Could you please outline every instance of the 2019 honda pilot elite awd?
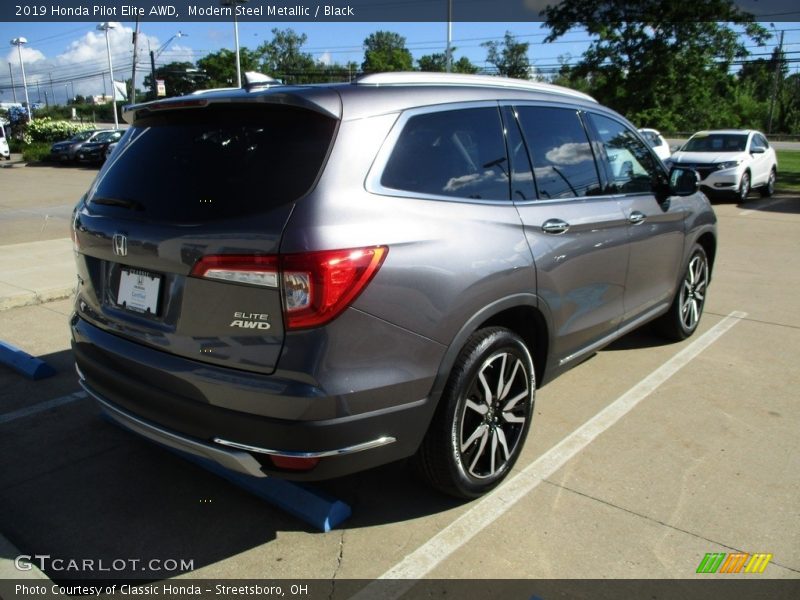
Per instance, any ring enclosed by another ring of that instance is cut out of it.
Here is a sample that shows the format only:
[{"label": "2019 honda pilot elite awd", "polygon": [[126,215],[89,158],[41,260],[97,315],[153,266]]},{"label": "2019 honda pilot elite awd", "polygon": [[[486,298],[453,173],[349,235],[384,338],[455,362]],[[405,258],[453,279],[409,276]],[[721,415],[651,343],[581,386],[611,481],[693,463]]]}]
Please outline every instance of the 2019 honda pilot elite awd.
[{"label": "2019 honda pilot elite awd", "polygon": [[553,86],[492,77],[397,73],[368,75],[351,84],[300,86],[256,84],[128,107],[124,116],[131,126],[75,211],[73,224],[79,283],[71,330],[80,382],[111,416],[142,435],[247,474],[305,480],[332,478],[410,456],[423,476],[436,488],[461,498],[477,497],[500,483],[519,455],[532,420],[535,389],[626,332],[656,318],[665,334],[679,340],[695,332],[703,308],[716,248],[716,219],[691,170],[676,168],[669,174],[633,126],[584,94]]}]

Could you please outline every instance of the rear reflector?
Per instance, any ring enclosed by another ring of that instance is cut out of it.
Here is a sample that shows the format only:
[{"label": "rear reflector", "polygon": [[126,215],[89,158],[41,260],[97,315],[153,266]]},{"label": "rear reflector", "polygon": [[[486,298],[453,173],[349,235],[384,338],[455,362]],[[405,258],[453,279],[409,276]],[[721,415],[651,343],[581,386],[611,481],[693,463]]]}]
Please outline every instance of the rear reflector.
[{"label": "rear reflector", "polygon": [[319,326],[334,319],[360,294],[379,269],[389,250],[385,245],[365,248],[337,250],[273,256],[221,255],[206,256],[198,261],[191,272],[191,276],[272,288],[282,287],[284,312],[287,329],[299,329]]},{"label": "rear reflector", "polygon": [[279,456],[275,455],[269,457],[274,466],[281,469],[300,471],[305,471],[310,470],[318,464],[320,458],[316,457],[293,457]]}]

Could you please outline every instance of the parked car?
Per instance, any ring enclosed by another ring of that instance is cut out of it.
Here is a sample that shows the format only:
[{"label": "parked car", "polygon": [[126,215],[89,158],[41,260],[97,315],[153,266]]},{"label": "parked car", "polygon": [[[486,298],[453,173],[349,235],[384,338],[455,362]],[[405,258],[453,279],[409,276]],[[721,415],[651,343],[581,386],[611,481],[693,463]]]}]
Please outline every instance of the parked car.
[{"label": "parked car", "polygon": [[87,130],[79,132],[67,140],[54,143],[51,147],[50,156],[50,160],[61,162],[72,162],[76,161],[78,152],[85,143],[92,141],[97,138],[100,134],[108,130]]},{"label": "parked car", "polygon": [[671,154],[669,146],[665,138],[661,135],[659,131],[651,128],[640,128],[639,131],[644,139],[645,139],[656,154],[662,161],[668,160]]},{"label": "parked car", "polygon": [[778,166],[776,153],[762,133],[752,130],[714,130],[695,133],[670,159],[671,164],[692,168],[697,171],[701,179],[700,184],[703,191],[712,196],[733,196],[743,202],[747,200],[751,189],[758,188],[761,196],[768,197],[774,193]]},{"label": "parked car", "polygon": [[83,144],[78,153],[78,161],[84,163],[93,163],[95,164],[104,162],[106,158],[106,153],[109,145],[120,140],[124,132],[123,130],[110,130],[102,133],[90,141]]},{"label": "parked car", "polygon": [[10,150],[5,130],[3,123],[0,123],[0,158],[5,158],[6,160],[10,160]]},{"label": "parked car", "polygon": [[72,215],[79,283],[70,332],[80,383],[111,417],[145,437],[253,476],[309,480],[332,478],[411,456],[417,471],[436,488],[463,499],[482,495],[507,477],[520,453],[534,414],[535,390],[617,338],[652,320],[672,340],[693,335],[702,314],[716,250],[716,218],[691,169],[675,168],[669,173],[627,120],[582,93],[550,85],[494,77],[419,73],[368,74],[353,83],[309,86],[255,85],[127,107],[124,118],[132,125]]}]

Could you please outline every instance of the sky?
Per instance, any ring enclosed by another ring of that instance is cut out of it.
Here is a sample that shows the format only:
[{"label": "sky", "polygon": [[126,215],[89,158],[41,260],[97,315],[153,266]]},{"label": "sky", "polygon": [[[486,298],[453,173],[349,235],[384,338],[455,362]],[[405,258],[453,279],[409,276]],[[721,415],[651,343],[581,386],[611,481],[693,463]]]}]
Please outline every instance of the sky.
[{"label": "sky", "polygon": [[[54,94],[57,103],[62,104],[74,94],[97,95],[110,88],[104,32],[95,30],[95,23],[81,22],[49,23],[0,22],[0,41],[24,36],[29,42],[21,49],[32,103],[43,100],[46,92],[50,103]],[[302,23],[280,23],[279,28],[291,28],[308,37],[304,50],[323,62],[363,62],[363,40],[378,28],[393,31],[405,37],[414,58],[445,50],[447,23]],[[529,56],[535,68],[545,70],[558,64],[560,56],[580,57],[590,42],[584,31],[572,31],[554,43],[543,44],[547,29],[540,23],[457,23],[453,24],[452,38],[456,50],[455,57],[465,56],[478,66],[486,66],[486,50],[480,44],[487,40],[501,40],[507,30],[523,41],[530,42]],[[141,23],[137,69],[137,88],[143,89],[144,75],[149,72],[149,50],[158,50],[169,41],[157,59],[157,65],[178,61],[192,62],[211,52],[234,47],[234,35],[232,22],[219,21],[211,23],[195,22]],[[122,22],[109,32],[115,76],[118,81],[131,78],[133,22]],[[17,48],[10,45],[0,47],[0,102],[13,102],[9,64],[21,99],[21,77]],[[274,22],[239,23],[240,45],[253,49],[263,42],[271,40]],[[775,29],[785,30],[784,49],[790,58],[800,57],[800,23],[775,23]],[[752,52],[769,54],[778,41],[774,38],[762,49],[753,48]],[[790,72],[800,71],[800,63],[793,63]]]}]

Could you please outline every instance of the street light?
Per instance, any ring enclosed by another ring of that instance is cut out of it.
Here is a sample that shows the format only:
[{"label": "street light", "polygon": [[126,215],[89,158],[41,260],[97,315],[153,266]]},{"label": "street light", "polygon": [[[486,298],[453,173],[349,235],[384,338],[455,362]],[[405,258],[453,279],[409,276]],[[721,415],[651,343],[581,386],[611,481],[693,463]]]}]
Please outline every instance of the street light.
[{"label": "street light", "polygon": [[[151,64],[151,87],[154,100],[158,97],[157,91],[156,74],[155,59],[159,57],[167,48],[172,41],[184,37],[188,37],[188,35],[179,30],[176,34],[171,37],[155,51],[151,50],[149,51]],[[149,40],[148,42],[148,48],[149,46]]]},{"label": "street light", "polygon": [[99,31],[104,31],[107,50],[108,61],[110,78],[111,80],[112,101],[113,107],[115,130],[119,127],[116,102],[116,89],[114,80],[113,69],[108,32],[111,29],[116,28],[113,24],[106,22],[98,24],[96,28]]},{"label": "street light", "polygon": [[17,47],[19,60],[22,73],[26,104],[28,115],[28,121],[33,123],[33,111],[29,100],[26,76],[21,51],[22,46],[27,43],[27,39],[23,37],[18,37],[10,40],[10,44]]},{"label": "street light", "polygon": [[225,7],[234,7],[233,13],[234,19],[235,52],[237,80],[237,87],[241,88],[242,86],[240,50],[239,40],[238,21],[235,8],[235,4],[244,4],[248,2],[248,0],[221,0],[221,5]]}]

